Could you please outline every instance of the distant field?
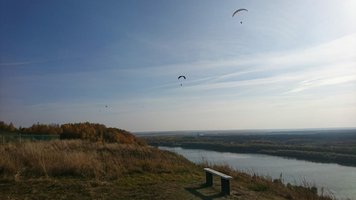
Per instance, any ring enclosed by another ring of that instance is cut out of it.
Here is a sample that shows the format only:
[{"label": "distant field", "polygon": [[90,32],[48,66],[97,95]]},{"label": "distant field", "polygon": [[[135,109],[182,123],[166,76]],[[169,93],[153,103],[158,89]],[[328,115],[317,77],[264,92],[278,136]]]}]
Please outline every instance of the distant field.
[{"label": "distant field", "polygon": [[348,166],[356,166],[356,129],[343,129],[339,130],[309,130],[297,131],[293,130],[285,131],[259,131],[255,132],[251,131],[235,131],[185,132],[182,134],[170,132],[150,133],[146,135],[139,134],[149,144],[155,146],[179,146],[184,148],[213,150],[223,152],[248,153],[255,153],[273,155],[301,159],[310,161],[330,163],[336,163]]}]

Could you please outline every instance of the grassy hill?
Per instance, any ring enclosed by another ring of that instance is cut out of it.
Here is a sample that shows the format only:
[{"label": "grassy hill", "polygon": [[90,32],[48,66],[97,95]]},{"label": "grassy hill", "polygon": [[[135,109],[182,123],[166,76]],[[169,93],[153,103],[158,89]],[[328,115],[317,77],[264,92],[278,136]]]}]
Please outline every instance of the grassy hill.
[{"label": "grassy hill", "polygon": [[135,144],[144,145],[144,142],[136,137],[128,131],[116,128],[108,127],[102,124],[85,122],[79,123],[69,123],[60,125],[58,124],[34,124],[30,127],[25,128],[21,127],[18,130],[12,123],[8,124],[0,120],[0,133],[1,139],[6,141],[10,140],[14,141],[19,140],[19,138],[26,140],[49,140],[59,138],[63,140],[79,139],[94,142],[114,143],[127,144]]},{"label": "grassy hill", "polygon": [[252,176],[233,170],[226,166],[209,166],[233,176],[231,185],[232,195],[223,197],[220,193],[220,181],[216,178],[214,187],[204,187],[205,175],[203,171],[204,164],[197,165],[176,154],[145,145],[95,142],[79,140],[56,140],[52,141],[12,143],[1,143],[0,148],[0,199],[180,199],[243,199],[247,200],[258,199],[331,199],[317,196],[315,189],[288,185],[283,185],[280,180],[274,180],[256,176]]}]

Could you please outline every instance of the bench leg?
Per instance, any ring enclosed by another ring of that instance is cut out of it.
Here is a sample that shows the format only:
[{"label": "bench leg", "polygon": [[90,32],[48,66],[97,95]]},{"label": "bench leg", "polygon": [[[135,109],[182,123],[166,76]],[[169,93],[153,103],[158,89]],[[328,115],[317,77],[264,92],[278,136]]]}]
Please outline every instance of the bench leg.
[{"label": "bench leg", "polygon": [[213,177],[211,173],[207,172],[205,172],[206,176],[206,185],[208,186],[212,186],[213,184]]},{"label": "bench leg", "polygon": [[223,194],[231,195],[230,194],[230,181],[229,179],[225,179],[221,178],[221,190]]}]

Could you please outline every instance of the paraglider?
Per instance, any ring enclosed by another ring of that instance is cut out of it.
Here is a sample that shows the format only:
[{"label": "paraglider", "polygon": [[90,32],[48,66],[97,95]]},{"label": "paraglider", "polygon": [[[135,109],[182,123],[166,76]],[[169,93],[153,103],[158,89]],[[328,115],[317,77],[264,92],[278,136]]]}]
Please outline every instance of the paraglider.
[{"label": "paraglider", "polygon": [[[178,80],[182,78],[185,80],[187,78],[183,75],[180,75],[178,78]],[[182,86],[182,82],[180,85]]]},{"label": "paraglider", "polygon": [[[242,9],[237,9],[234,13],[233,11],[232,17],[233,17],[238,13],[242,11],[244,11],[248,12],[248,10],[244,8],[240,8]],[[240,21],[240,25],[241,24],[244,22]]]}]

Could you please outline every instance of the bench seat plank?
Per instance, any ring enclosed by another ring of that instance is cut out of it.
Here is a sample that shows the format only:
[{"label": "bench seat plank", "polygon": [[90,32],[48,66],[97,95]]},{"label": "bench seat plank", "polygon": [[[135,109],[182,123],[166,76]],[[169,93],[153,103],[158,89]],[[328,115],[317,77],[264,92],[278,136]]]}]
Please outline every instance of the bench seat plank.
[{"label": "bench seat plank", "polygon": [[219,176],[224,179],[232,179],[232,177],[217,171],[210,168],[204,168],[204,170],[208,172],[216,175]]}]

